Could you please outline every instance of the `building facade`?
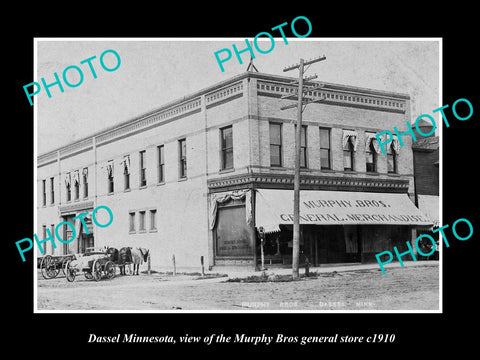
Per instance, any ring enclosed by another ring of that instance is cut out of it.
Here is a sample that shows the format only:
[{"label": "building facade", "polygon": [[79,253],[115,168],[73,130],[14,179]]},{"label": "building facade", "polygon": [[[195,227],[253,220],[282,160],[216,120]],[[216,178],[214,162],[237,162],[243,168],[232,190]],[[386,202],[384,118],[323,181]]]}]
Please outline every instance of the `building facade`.
[{"label": "building facade", "polygon": [[[432,131],[433,125],[424,122],[421,131],[425,134],[432,132],[432,135],[424,138],[418,136],[416,140],[412,145],[414,164],[415,192],[415,204],[424,215],[433,223],[433,227],[428,228],[419,229],[419,234],[427,234],[436,240],[437,246],[439,243],[439,236],[437,232],[432,231],[440,226],[439,165],[439,137],[434,135]],[[438,245],[437,251],[427,257],[419,257],[423,259],[439,259]],[[426,246],[431,246],[428,240],[425,242]],[[425,251],[426,254],[431,251]]]},{"label": "building facade", "polygon": [[[288,265],[291,261],[291,219],[288,209],[293,193],[294,156],[296,109],[279,110],[293,101],[281,97],[295,93],[297,87],[291,84],[292,78],[260,73],[246,72],[201,90],[116,126],[39,156],[37,160],[37,233],[40,238],[61,221],[71,222],[77,230],[77,236],[68,244],[57,243],[55,250],[49,241],[45,243],[45,253],[58,254],[82,252],[88,247],[145,247],[150,249],[152,268],[169,267],[174,255],[178,267],[198,267],[202,256],[208,266],[233,265],[258,266],[261,243],[258,238],[258,227],[263,227],[267,233],[263,248],[266,264]],[[328,263],[371,261],[376,253],[397,247],[406,250],[405,242],[415,237],[416,226],[429,224],[413,206],[415,195],[411,136],[403,137],[404,146],[400,147],[396,138],[385,156],[381,153],[374,135],[395,126],[401,131],[407,131],[406,121],[410,119],[410,100],[409,95],[335,84],[324,83],[322,88],[308,92],[307,96],[320,102],[308,104],[303,113],[301,174],[302,202],[311,213],[302,218],[301,250],[303,262],[307,258],[316,265]],[[109,206],[115,218],[110,227],[100,228],[87,217],[86,228],[72,218],[101,205]],[[71,228],[64,225],[63,239],[71,239]]]}]

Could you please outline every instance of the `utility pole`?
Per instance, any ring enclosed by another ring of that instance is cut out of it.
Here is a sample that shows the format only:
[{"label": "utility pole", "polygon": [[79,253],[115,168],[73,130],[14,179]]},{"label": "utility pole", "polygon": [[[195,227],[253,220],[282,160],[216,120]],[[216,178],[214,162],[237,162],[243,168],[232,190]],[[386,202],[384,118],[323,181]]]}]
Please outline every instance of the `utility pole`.
[{"label": "utility pole", "polygon": [[[303,91],[310,91],[323,87],[321,84],[313,84],[313,87],[308,87],[304,90],[304,82],[308,85],[308,80],[315,79],[317,75],[304,79],[305,66],[310,66],[311,64],[327,59],[323,56],[311,60],[305,61],[301,58],[299,64],[293,65],[288,67],[283,70],[284,72],[299,68],[298,90],[297,94],[285,95],[280,98],[285,99],[297,96],[297,104],[288,105],[280,108],[283,110],[295,107],[297,107],[296,140],[295,143],[295,162],[294,185],[294,209],[293,213],[294,217],[293,232],[292,257],[292,276],[294,279],[299,278],[299,265],[300,243],[300,171],[301,149],[302,117],[302,113],[305,106],[309,103],[321,101],[323,99],[312,100],[311,98],[305,97],[305,102],[304,100]],[[297,81],[291,82],[296,83]]]}]

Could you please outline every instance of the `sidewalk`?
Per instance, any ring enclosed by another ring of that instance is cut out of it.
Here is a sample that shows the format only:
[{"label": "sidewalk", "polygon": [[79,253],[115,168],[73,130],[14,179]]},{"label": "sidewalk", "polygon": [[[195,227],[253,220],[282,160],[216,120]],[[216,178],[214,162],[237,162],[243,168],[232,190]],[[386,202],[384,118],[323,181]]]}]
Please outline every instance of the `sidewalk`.
[{"label": "sidewalk", "polygon": [[[381,271],[378,263],[370,263],[362,264],[357,263],[353,264],[334,264],[317,267],[310,267],[310,273],[328,273],[353,271],[376,270]],[[245,278],[249,276],[261,275],[262,271],[257,270],[257,271],[249,267],[231,266],[214,266],[212,270],[205,273],[208,274],[215,274],[213,273],[225,274],[230,278]],[[427,261],[403,261],[404,267],[439,266],[439,260],[429,260]],[[292,273],[292,267],[282,268],[276,267],[268,268],[265,271],[266,275],[287,275]],[[383,265],[387,274],[389,269],[402,267],[398,261]],[[300,275],[305,274],[305,267],[301,266],[299,270]]]}]

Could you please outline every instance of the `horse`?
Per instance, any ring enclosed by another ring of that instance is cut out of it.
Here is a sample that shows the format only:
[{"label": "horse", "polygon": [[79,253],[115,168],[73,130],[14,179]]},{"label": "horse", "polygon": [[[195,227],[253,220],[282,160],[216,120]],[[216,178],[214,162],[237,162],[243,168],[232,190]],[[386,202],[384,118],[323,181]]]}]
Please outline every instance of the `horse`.
[{"label": "horse", "polygon": [[139,267],[143,262],[147,262],[149,254],[149,249],[141,248],[131,248],[132,260],[134,265],[133,274],[134,275],[139,275]]},{"label": "horse", "polygon": [[139,265],[148,260],[149,253],[149,249],[141,248],[124,247],[119,250],[119,258],[118,263],[120,270],[120,274],[124,275],[126,274],[125,269],[125,263],[133,263],[134,267],[133,271],[133,275],[139,275]]},{"label": "horse", "polygon": [[119,258],[118,263],[120,270],[120,274],[122,275],[126,275],[125,270],[125,264],[133,262],[131,251],[131,247],[124,247],[119,250]]},{"label": "horse", "polygon": [[119,260],[119,250],[115,248],[111,247],[108,247],[106,250],[106,254],[109,255],[110,255],[110,261],[117,263]]}]

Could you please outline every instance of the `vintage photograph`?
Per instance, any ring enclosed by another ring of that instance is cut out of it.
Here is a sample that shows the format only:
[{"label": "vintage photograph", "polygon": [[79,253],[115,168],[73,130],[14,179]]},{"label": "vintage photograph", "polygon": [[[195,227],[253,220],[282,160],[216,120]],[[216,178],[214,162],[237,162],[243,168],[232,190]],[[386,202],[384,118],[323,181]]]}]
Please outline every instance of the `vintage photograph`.
[{"label": "vintage photograph", "polygon": [[35,82],[25,100],[34,102],[36,142],[34,189],[36,193],[34,293],[35,312],[442,312],[442,242],[436,229],[441,226],[441,115],[433,111],[441,106],[442,41],[435,38],[291,38],[284,40],[229,38],[105,38],[35,38]]}]

